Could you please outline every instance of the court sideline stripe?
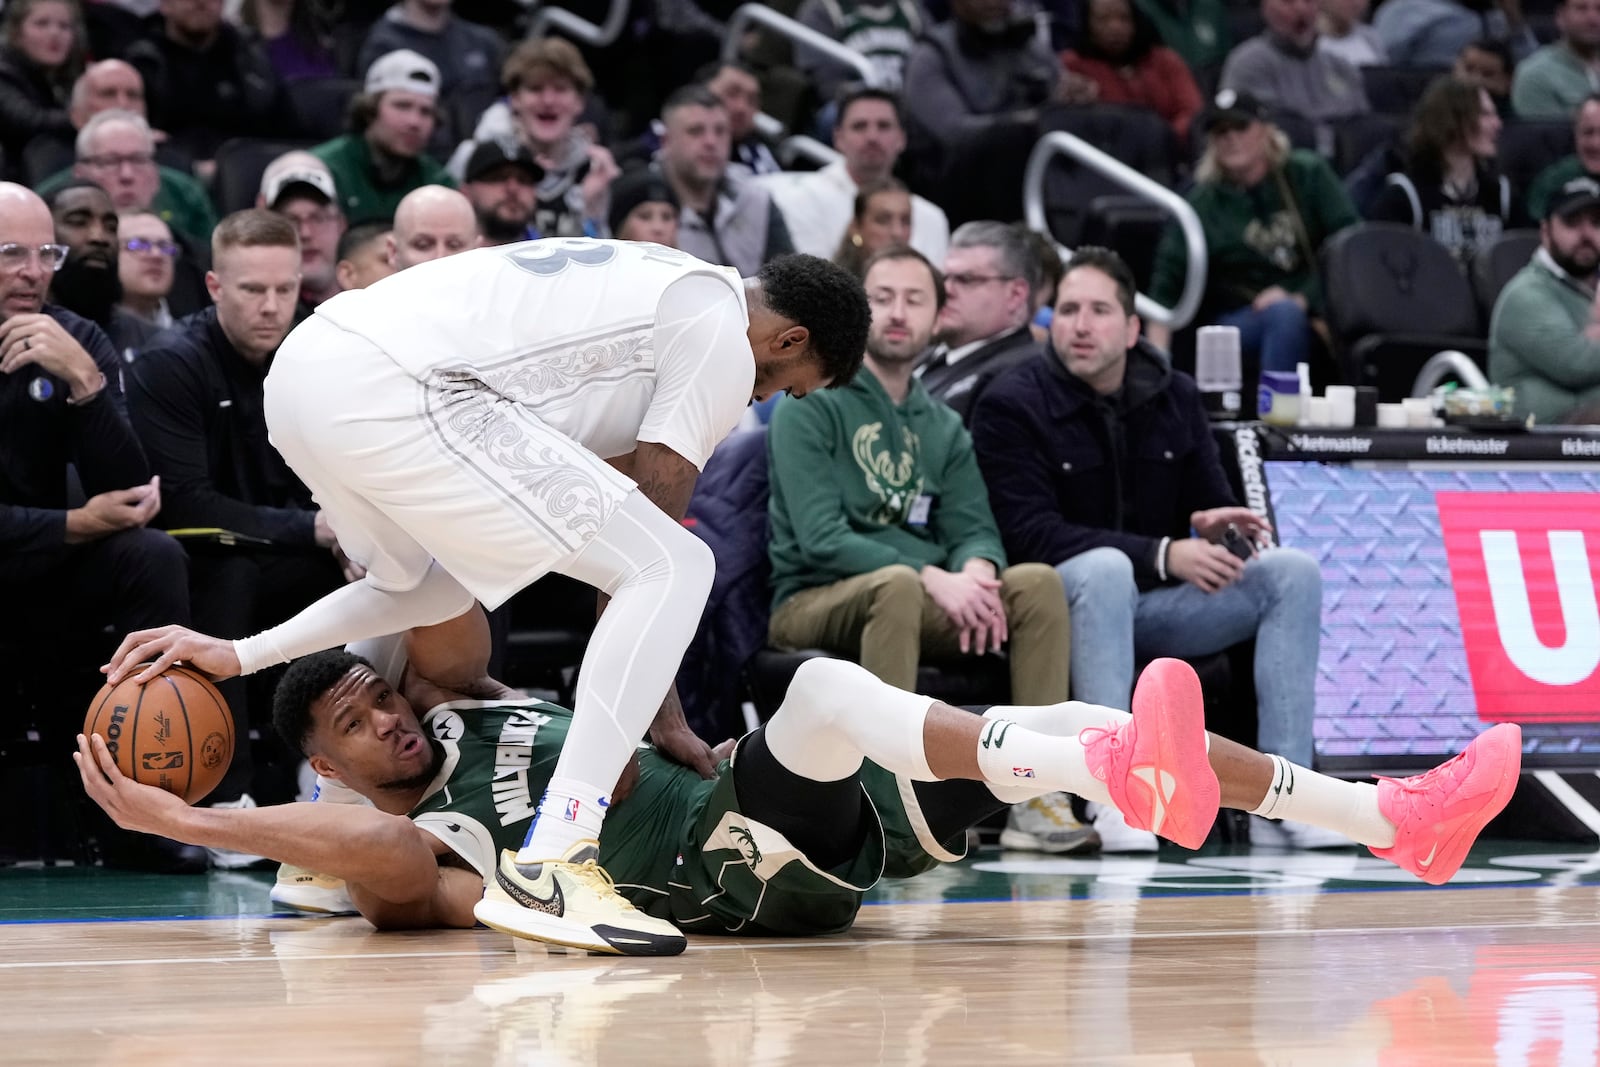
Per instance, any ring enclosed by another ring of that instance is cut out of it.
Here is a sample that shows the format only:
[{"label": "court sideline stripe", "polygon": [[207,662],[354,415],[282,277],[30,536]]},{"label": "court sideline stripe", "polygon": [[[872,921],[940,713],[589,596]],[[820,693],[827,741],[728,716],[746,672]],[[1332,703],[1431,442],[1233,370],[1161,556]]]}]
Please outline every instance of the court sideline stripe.
[{"label": "court sideline stripe", "polygon": [[[1196,931],[1191,930],[1139,933],[1095,933],[1055,935],[923,937],[815,938],[796,940],[695,943],[690,953],[768,949],[1001,944],[1069,942],[1103,942],[1197,940],[1239,937],[1299,937],[1397,935],[1440,933],[1458,934],[1465,931],[1496,931],[1600,926],[1600,920],[1589,921],[1480,923],[1457,925],[1307,929],[1239,929]],[[505,954],[504,948],[495,950],[303,954],[281,957],[275,955],[137,958],[125,959],[0,962],[0,971],[9,970],[159,965],[267,963],[318,961],[487,957]]]}]

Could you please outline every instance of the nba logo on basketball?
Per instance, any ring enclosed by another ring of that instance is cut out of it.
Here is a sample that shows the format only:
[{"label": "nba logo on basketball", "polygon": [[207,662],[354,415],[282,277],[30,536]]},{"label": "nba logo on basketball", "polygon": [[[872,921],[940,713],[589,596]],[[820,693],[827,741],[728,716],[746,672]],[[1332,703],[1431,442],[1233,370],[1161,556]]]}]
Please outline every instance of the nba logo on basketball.
[{"label": "nba logo on basketball", "polygon": [[564,817],[568,821],[576,821],[580,806],[580,801],[576,799],[569,799],[566,803]]},{"label": "nba logo on basketball", "polygon": [[1436,502],[1479,719],[1488,722],[1600,722],[1600,615],[1588,546],[1600,547],[1600,501],[1579,493],[1439,493]]}]

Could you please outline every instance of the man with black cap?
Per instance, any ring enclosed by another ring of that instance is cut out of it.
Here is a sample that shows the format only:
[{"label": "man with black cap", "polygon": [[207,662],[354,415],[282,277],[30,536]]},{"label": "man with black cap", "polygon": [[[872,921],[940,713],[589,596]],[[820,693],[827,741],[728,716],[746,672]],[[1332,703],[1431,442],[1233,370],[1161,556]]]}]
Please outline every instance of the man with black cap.
[{"label": "man with black cap", "polygon": [[55,191],[46,201],[53,218],[56,240],[69,249],[65,260],[50,281],[51,301],[101,326],[122,359],[130,360],[139,347],[158,332],[156,327],[119,307],[122,291],[118,266],[118,213],[108,192],[91,181],[75,179]]},{"label": "man with black cap", "polygon": [[1550,199],[1541,230],[1541,246],[1532,259],[1507,285],[1494,305],[1489,338],[1489,372],[1496,384],[1516,388],[1515,410],[1519,416],[1533,415],[1540,422],[1600,421],[1600,300],[1595,289],[1600,268],[1600,182],[1586,175],[1567,181]]},{"label": "man with black cap", "polygon": [[301,290],[296,322],[323,301],[341,290],[336,275],[339,241],[346,227],[332,174],[324,162],[307,152],[296,150],[281,155],[270,164],[263,174],[257,206],[287,217],[297,227],[301,252]]},{"label": "man with black cap", "polygon": [[473,205],[484,245],[500,245],[541,237],[531,220],[537,203],[538,186],[544,175],[544,170],[521,143],[504,144],[496,140],[478,142],[464,168],[462,191]]}]

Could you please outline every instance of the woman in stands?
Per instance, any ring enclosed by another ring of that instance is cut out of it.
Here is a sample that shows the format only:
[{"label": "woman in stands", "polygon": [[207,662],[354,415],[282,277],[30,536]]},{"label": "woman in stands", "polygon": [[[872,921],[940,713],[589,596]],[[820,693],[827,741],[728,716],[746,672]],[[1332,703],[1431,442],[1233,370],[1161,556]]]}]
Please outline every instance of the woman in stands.
[{"label": "woman in stands", "polygon": [[1370,220],[1398,222],[1428,233],[1466,267],[1476,251],[1492,244],[1505,229],[1518,223],[1520,211],[1509,182],[1496,166],[1497,142],[1503,124],[1492,99],[1484,89],[1451,75],[1433,81],[1414,111],[1402,168],[1387,175],[1385,188],[1369,210]]},{"label": "woman in stands", "polygon": [[835,263],[859,277],[863,276],[865,263],[877,252],[889,247],[908,244],[910,239],[912,206],[911,196],[907,187],[896,179],[890,178],[877,182],[869,182],[859,188],[854,203],[854,213],[833,259]]},{"label": "woman in stands", "polygon": [[[1360,221],[1344,189],[1329,165],[1312,152],[1291,149],[1286,135],[1267,119],[1264,106],[1249,93],[1223,90],[1203,119],[1209,143],[1196,171],[1196,184],[1186,197],[1202,223],[1209,257],[1198,323],[1239,326],[1243,353],[1262,369],[1294,371],[1297,363],[1309,361],[1314,332],[1321,329],[1322,297],[1317,263],[1321,247],[1335,232]],[[1188,268],[1186,246],[1176,225],[1169,226],[1157,251],[1150,296],[1171,307],[1181,295]],[[1153,342],[1166,348],[1171,338],[1168,328],[1151,322],[1146,331]]]},{"label": "woman in stands", "polygon": [[309,0],[244,0],[240,10],[240,22],[259,36],[272,66],[284,82],[313,78],[332,78],[339,74],[332,44],[331,29],[325,9]]},{"label": "woman in stands", "polygon": [[4,42],[0,46],[0,150],[8,175],[19,175],[23,149],[36,134],[53,134],[70,138],[76,133],[67,113],[72,84],[82,69],[84,30],[81,12],[75,0],[11,0],[5,6],[3,21]]},{"label": "woman in stands", "polygon": [[1203,108],[1203,99],[1188,67],[1177,53],[1163,45],[1151,20],[1128,0],[1091,0],[1084,6],[1078,49],[1063,51],[1060,57],[1066,71],[1092,83],[1099,102],[1139,106],[1153,111],[1171,126],[1178,138],[1186,143],[1191,123]]}]

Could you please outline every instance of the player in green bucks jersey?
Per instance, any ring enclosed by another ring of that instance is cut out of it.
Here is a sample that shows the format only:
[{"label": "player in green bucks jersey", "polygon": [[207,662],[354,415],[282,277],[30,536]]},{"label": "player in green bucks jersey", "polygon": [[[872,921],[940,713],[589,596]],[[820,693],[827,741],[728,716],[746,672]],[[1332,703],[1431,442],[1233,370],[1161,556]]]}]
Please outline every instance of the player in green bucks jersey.
[{"label": "player in green bucks jersey", "polygon": [[[1130,823],[1192,848],[1204,842],[1220,804],[1334,828],[1431,883],[1449,880],[1483,827],[1508,801],[1520,767],[1520,730],[1511,723],[1492,727],[1455,758],[1421,776],[1372,784],[1340,782],[1205,733],[1199,681],[1181,661],[1157,660],[1141,676],[1130,713],[1074,702],[1041,707],[995,707],[979,715],[892,688],[851,662],[816,659],[802,666],[774,718],[726,749],[718,777],[706,781],[643,746],[617,786],[596,856],[522,907],[581,913],[586,880],[615,881],[634,906],[691,933],[824,935],[850,926],[865,890],[883,875],[909,875],[958,856],[966,828],[1004,806],[1059,789],[1118,806]],[[380,929],[472,926],[477,902],[512,893],[496,866],[497,851],[515,848],[563,744],[571,713],[550,704],[516,699],[486,676],[488,629],[480,612],[409,633],[403,646],[408,666],[380,659],[394,686],[367,659],[339,650],[297,660],[278,687],[274,723],[324,778],[352,787],[373,805],[304,803],[254,809],[190,809],[178,797],[121,776],[101,737],[80,738],[77,759],[86,791],[120,826],[205,846],[240,849],[343,879],[359,912]],[[598,921],[590,930],[604,951],[641,955],[680,953],[683,943],[639,943]]]}]

